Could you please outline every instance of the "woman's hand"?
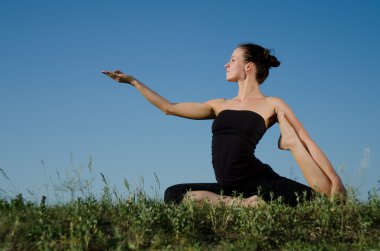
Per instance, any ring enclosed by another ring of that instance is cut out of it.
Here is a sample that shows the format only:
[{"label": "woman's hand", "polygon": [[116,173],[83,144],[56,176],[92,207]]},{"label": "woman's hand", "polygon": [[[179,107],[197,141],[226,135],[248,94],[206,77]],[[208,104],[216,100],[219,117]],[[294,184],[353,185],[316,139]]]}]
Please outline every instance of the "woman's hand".
[{"label": "woman's hand", "polygon": [[333,181],[331,192],[331,196],[345,196],[347,193],[345,188],[341,182],[338,182],[334,183]]},{"label": "woman's hand", "polygon": [[114,80],[120,83],[126,83],[130,84],[134,86],[135,85],[135,81],[137,81],[133,76],[127,75],[123,73],[119,70],[114,70],[116,71],[102,71],[102,73],[108,76]]}]

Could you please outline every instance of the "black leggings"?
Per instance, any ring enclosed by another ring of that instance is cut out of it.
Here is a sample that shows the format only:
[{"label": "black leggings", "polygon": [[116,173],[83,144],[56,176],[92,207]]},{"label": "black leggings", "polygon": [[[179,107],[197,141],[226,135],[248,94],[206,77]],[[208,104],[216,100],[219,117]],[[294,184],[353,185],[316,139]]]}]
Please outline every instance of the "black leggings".
[{"label": "black leggings", "polygon": [[260,182],[249,182],[242,186],[227,187],[223,187],[217,183],[197,183],[179,184],[168,187],[165,192],[164,197],[165,203],[171,203],[169,202],[180,203],[188,191],[209,191],[217,194],[229,196],[243,196],[243,198],[247,198],[257,194],[266,201],[275,200],[281,197],[283,202],[288,205],[293,206],[304,200],[310,200],[313,196],[313,192],[310,187],[284,177],[277,175]]}]

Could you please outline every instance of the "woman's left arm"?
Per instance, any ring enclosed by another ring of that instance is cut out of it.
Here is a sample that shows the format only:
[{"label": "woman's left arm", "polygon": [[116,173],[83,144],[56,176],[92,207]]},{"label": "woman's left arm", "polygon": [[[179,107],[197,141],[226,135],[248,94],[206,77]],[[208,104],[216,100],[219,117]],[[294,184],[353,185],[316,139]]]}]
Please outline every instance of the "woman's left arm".
[{"label": "woman's left arm", "polygon": [[332,185],[332,189],[331,194],[345,194],[346,192],[341,179],[334,169],[331,163],[323,152],[311,138],[304,127],[294,114],[292,110],[282,99],[278,98],[273,98],[273,104],[284,112],[285,116],[288,121],[292,126],[303,144],[314,160],[323,171],[327,175],[331,181]]}]

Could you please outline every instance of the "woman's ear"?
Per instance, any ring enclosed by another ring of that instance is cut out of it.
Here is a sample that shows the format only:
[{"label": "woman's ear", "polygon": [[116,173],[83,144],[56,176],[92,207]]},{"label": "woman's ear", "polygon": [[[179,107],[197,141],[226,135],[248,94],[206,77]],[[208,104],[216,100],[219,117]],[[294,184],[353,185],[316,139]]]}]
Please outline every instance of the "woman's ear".
[{"label": "woman's ear", "polygon": [[253,62],[248,62],[247,64],[246,62],[245,68],[245,72],[249,72],[250,71],[255,70],[255,66]]}]

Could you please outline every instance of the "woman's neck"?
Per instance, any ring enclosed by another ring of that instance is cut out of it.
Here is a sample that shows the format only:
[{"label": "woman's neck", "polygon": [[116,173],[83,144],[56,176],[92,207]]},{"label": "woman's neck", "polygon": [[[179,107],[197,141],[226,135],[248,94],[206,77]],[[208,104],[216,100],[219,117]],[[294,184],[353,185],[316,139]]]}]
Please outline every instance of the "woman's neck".
[{"label": "woman's neck", "polygon": [[262,98],[265,96],[261,93],[259,86],[259,83],[255,80],[257,79],[254,80],[247,78],[246,79],[238,81],[238,86],[239,88],[237,97],[234,99],[238,99],[242,101],[249,99]]}]

